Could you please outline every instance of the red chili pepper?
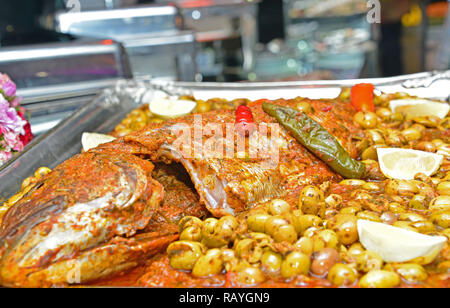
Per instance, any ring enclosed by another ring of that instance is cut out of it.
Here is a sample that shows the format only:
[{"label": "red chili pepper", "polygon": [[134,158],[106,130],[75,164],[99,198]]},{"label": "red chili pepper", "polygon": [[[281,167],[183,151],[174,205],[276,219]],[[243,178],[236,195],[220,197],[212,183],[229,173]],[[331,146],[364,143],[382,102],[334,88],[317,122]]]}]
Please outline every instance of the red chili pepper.
[{"label": "red chili pepper", "polygon": [[359,111],[363,111],[367,112],[369,111],[373,112],[375,110],[374,103],[374,84],[362,83],[356,85],[352,87],[351,92],[351,102],[354,107]]},{"label": "red chili pepper", "polygon": [[252,112],[250,108],[246,106],[242,105],[237,108],[236,113],[236,128],[240,135],[248,137],[255,129],[254,120]]},{"label": "red chili pepper", "polygon": [[332,106],[328,106],[326,107],[325,107],[321,110],[324,112],[328,112],[332,110]]}]

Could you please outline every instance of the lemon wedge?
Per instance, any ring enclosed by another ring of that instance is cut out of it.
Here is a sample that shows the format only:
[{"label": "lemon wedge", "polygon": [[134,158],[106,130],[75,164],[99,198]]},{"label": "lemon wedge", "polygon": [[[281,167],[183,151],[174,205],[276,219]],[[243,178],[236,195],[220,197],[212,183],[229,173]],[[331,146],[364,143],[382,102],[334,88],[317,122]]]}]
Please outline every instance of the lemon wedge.
[{"label": "lemon wedge", "polygon": [[189,114],[196,108],[197,104],[196,102],[188,100],[173,100],[165,98],[157,98],[150,102],[149,106],[151,113],[161,118],[166,119],[181,117]]},{"label": "lemon wedge", "polygon": [[414,260],[419,263],[424,264],[431,263],[441,250],[448,239],[443,236],[430,236],[401,228],[381,223],[364,220],[357,220],[357,227],[360,241],[363,246],[368,250],[376,252],[386,262],[404,262]]},{"label": "lemon wedge", "polygon": [[377,152],[380,168],[382,172],[386,177],[394,179],[409,180],[414,179],[414,176],[418,173],[423,173],[428,176],[430,176],[438,170],[443,160],[443,155],[427,152],[409,149],[393,148],[378,148]]},{"label": "lemon wedge", "polygon": [[86,132],[82,134],[81,142],[84,151],[88,151],[93,148],[95,148],[101,144],[107,143],[112,141],[116,139],[117,138],[108,135],[95,133],[88,133]]},{"label": "lemon wedge", "polygon": [[390,101],[390,107],[393,112],[400,112],[406,114],[407,117],[417,117],[434,116],[438,117],[442,119],[446,117],[450,109],[450,105],[446,103],[441,103],[433,101],[422,99],[400,99]]}]

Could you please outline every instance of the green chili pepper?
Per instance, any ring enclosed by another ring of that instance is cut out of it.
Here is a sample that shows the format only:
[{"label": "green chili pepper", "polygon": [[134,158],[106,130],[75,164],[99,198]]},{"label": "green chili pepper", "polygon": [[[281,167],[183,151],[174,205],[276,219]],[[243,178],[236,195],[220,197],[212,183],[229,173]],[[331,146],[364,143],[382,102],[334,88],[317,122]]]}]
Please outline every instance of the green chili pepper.
[{"label": "green chili pepper", "polygon": [[345,178],[350,178],[359,179],[365,176],[366,169],[364,164],[353,159],[348,153],[332,135],[318,123],[305,114],[293,109],[269,103],[263,103],[262,107],[266,113],[273,117],[286,129],[292,134],[294,138],[325,163],[333,170]]}]

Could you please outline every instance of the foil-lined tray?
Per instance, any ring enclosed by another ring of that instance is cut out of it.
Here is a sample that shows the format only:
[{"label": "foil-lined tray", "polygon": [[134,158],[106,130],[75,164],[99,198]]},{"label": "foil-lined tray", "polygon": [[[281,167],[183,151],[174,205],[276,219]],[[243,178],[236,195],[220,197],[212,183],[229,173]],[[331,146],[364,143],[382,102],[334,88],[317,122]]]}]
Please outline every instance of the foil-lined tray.
[{"label": "foil-lined tray", "polygon": [[253,100],[264,98],[269,99],[303,97],[316,98],[332,98],[337,97],[342,87],[351,86],[357,83],[365,82],[374,84],[377,90],[389,93],[398,92],[405,92],[419,97],[444,100],[448,100],[450,93],[450,80],[445,77],[449,72],[429,72],[388,78],[330,81],[316,81],[269,83],[202,83],[154,81],[148,77],[137,80],[119,80],[114,87],[106,89],[89,103],[78,110],[70,117],[48,132],[36,139],[21,153],[0,168],[0,203],[19,191],[23,180],[34,173],[38,168],[44,166],[52,168],[81,151],[81,136],[83,132],[109,133],[130,112],[142,104],[147,103],[154,97],[163,93],[170,96],[191,95],[199,99],[206,99],[218,97],[227,99],[246,98]]}]

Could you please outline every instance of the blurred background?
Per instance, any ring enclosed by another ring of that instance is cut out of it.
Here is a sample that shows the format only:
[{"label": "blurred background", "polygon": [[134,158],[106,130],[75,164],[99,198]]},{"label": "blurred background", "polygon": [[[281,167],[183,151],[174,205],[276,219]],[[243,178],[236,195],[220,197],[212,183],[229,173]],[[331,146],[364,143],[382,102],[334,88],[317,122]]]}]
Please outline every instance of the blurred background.
[{"label": "blurred background", "polygon": [[[372,77],[385,77],[425,71],[449,69],[450,45],[449,1],[443,0],[159,0],[3,0],[0,15],[0,71],[8,74],[17,84],[31,113],[35,114],[33,125],[35,132],[40,132],[36,122],[41,114],[52,115],[57,114],[55,122],[70,112],[74,105],[67,96],[68,89],[97,89],[116,79],[142,76],[181,81],[258,81],[333,80]],[[63,89],[66,104],[32,104],[55,88]]]}]

